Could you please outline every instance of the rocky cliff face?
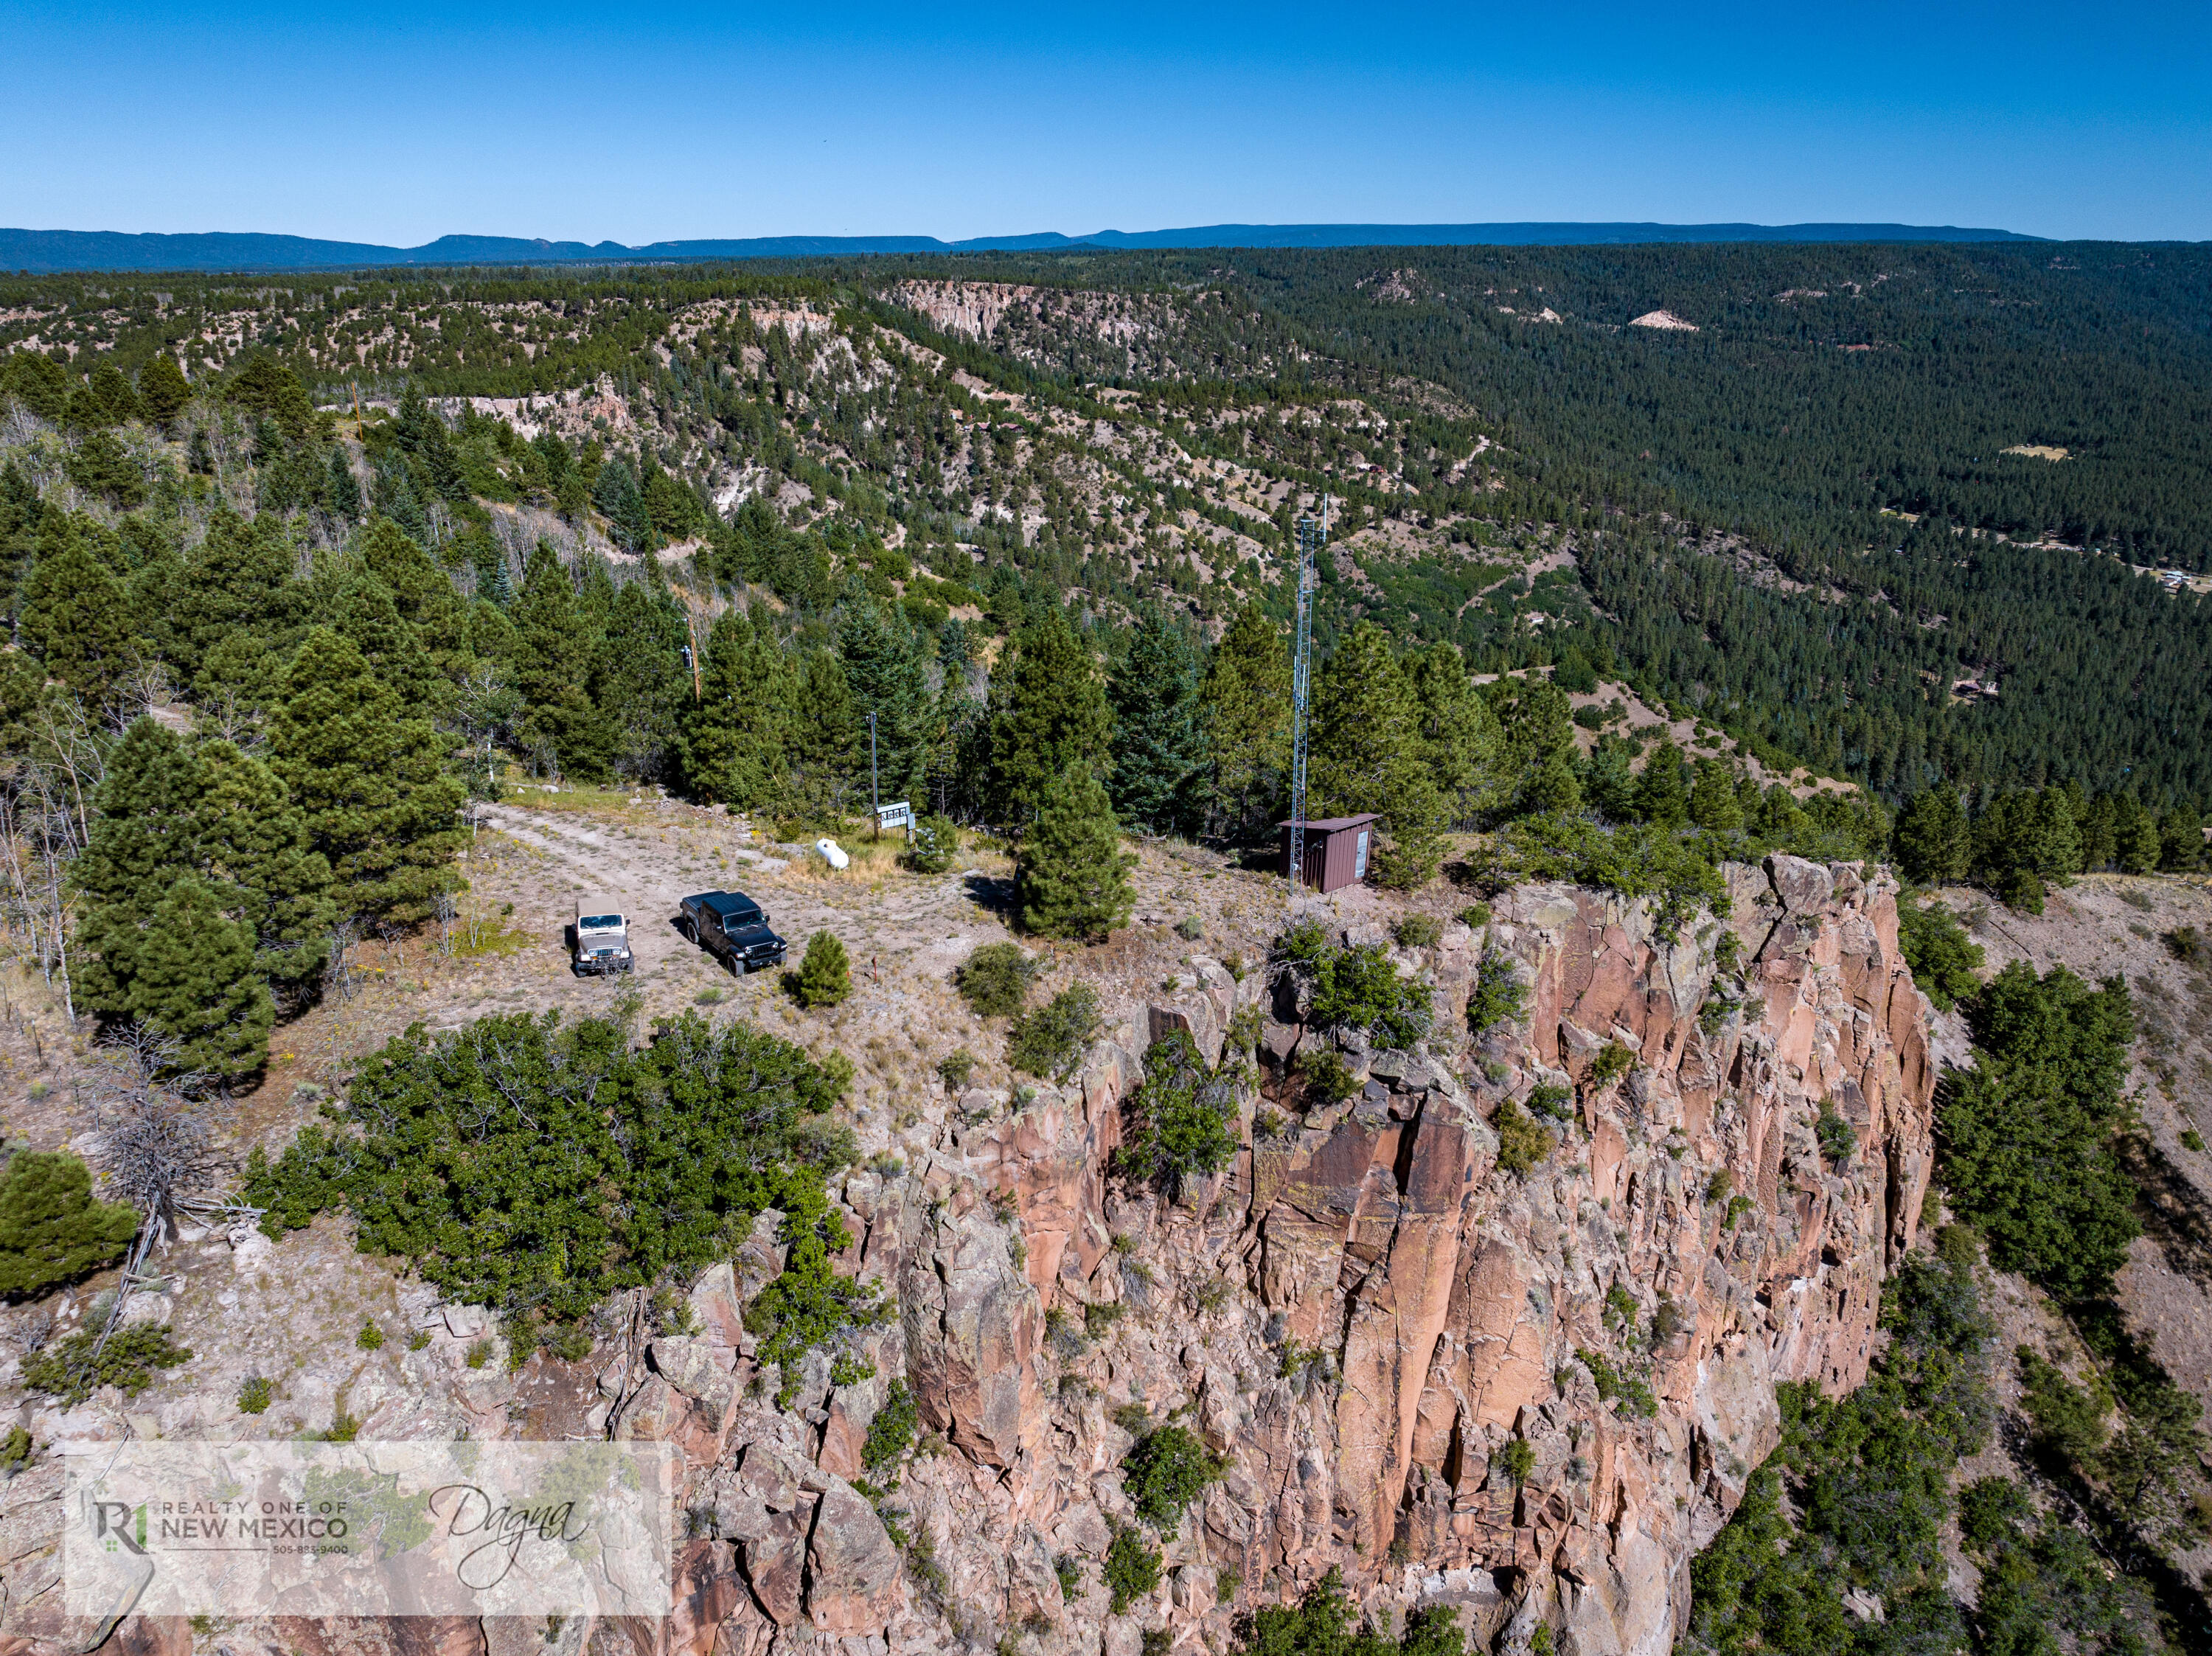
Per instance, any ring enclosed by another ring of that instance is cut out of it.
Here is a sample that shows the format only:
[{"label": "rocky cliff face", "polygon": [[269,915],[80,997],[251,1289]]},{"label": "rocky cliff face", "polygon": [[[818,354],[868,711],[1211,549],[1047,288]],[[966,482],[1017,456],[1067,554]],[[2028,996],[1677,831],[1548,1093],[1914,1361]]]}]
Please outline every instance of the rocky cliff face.
[{"label": "rocky cliff face", "polygon": [[[1446,1603],[1486,1646],[1519,1650],[1540,1621],[1565,1653],[1662,1656],[1686,1612],[1689,1559],[1724,1521],[1778,1435],[1777,1382],[1852,1387],[1867,1372],[1882,1277],[1912,1238],[1929,1173],[1932,1082],[1923,1010],[1897,949],[1894,889],[1883,877],[1780,858],[1731,871],[1732,918],[1662,942],[1643,909],[1571,888],[1524,887],[1504,896],[1485,937],[1461,927],[1399,961],[1434,983],[1443,1052],[1377,1052],[1340,1041],[1361,1090],[1303,1117],[1263,1097],[1245,1105],[1242,1152],[1225,1172],[1170,1203],[1108,1178],[1121,1108],[1152,1038],[1181,1026],[1212,1056],[1251,1008],[1277,1065],[1322,1038],[1296,1022],[1297,996],[1202,959],[1162,998],[1137,1005],[1074,1083],[1007,1111],[980,1094],[945,1101],[938,1151],[917,1166],[849,1175],[854,1270],[897,1295],[897,1315],[866,1341],[877,1378],[836,1387],[817,1355],[789,1410],[774,1408],[738,1309],[775,1266],[772,1224],[693,1294],[699,1332],[653,1343],[643,1369],[571,1370],[539,1355],[468,1423],[520,1436],[604,1430],[677,1441],[691,1465],[679,1611],[658,1628],[564,1627],[554,1638],[725,1656],[1018,1647],[1133,1656],[1152,1629],[1188,1649],[1225,1647],[1236,1609],[1293,1596],[1335,1566],[1378,1618]],[[1132,1404],[1199,1432],[1227,1469],[1169,1538],[1160,1591],[1111,1617],[1097,1566],[1115,1525],[1135,1522],[1119,1464],[1133,1442]],[[12,1581],[0,1646],[57,1647],[72,1631],[42,1612],[35,1541],[57,1494],[19,1479],[0,1538]],[[887,1500],[856,1491],[867,1423],[903,1373],[929,1436]],[[430,1630],[259,1629],[281,1648],[433,1641],[460,1656],[522,1637],[495,1622]],[[1523,986],[1523,1016],[1453,1045],[1484,951],[1496,951]],[[1550,1149],[1519,1174],[1499,1168],[1501,1110],[1521,1145],[1533,1119]],[[131,1623],[125,1641],[184,1651],[189,1630]]]}]

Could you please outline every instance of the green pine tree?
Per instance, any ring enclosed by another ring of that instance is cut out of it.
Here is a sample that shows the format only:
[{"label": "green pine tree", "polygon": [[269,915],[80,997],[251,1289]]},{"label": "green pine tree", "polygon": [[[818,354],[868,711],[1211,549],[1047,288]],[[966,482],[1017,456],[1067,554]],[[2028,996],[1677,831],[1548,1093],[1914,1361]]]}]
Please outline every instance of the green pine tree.
[{"label": "green pine tree", "polygon": [[1118,827],[1108,794],[1085,763],[1079,761],[1045,785],[1035,821],[1023,838],[1017,863],[1015,903],[1024,928],[1037,935],[1102,941],[1113,928],[1126,925],[1134,907],[1135,893],[1128,877],[1138,859],[1121,850]]},{"label": "green pine tree", "polygon": [[255,968],[280,989],[295,994],[310,984],[328,957],[328,937],[337,913],[326,858],[311,847],[307,821],[267,765],[223,741],[211,741],[198,750],[204,786],[195,822],[196,865],[225,889],[225,907],[234,910],[253,937]]},{"label": "green pine tree", "polygon": [[270,513],[249,520],[224,507],[210,515],[205,541],[186,562],[172,602],[170,662],[186,682],[196,682],[208,653],[241,631],[271,652],[289,647],[307,619],[309,593],[294,577],[299,555],[283,525]]},{"label": "green pine tree", "polygon": [[1737,795],[1735,779],[1719,761],[1703,757],[1693,763],[1694,776],[1688,800],[1689,820],[1700,828],[1720,834],[1740,830],[1743,825],[1743,810]]},{"label": "green pine tree", "polygon": [[848,955],[842,943],[826,929],[811,935],[795,980],[793,992],[802,1004],[812,1010],[836,1004],[849,998],[852,992]]},{"label": "green pine tree", "polygon": [[1504,738],[1497,715],[1475,688],[1457,646],[1440,641],[1407,656],[1402,664],[1419,707],[1419,735],[1424,760],[1436,786],[1444,795],[1450,820],[1463,823],[1498,802],[1499,753]]},{"label": "green pine tree", "polygon": [[1899,813],[1893,832],[1892,852],[1905,879],[1919,885],[1940,885],[1963,878],[1967,870],[1971,845],[1969,825],[1957,788],[1942,782],[1913,796]]},{"label": "green pine tree", "polygon": [[1663,829],[1679,828],[1689,820],[1689,799],[1683,776],[1684,762],[1681,752],[1670,737],[1663,737],[1647,756],[1645,766],[1639,776],[1636,793],[1636,812],[1644,822]]},{"label": "green pine tree", "polygon": [[40,557],[27,584],[20,628],[24,644],[42,660],[49,675],[70,687],[89,707],[98,708],[106,701],[137,656],[126,591],[112,572],[88,547],[84,539],[60,513],[54,513],[43,537]]},{"label": "green pine tree", "polygon": [[285,677],[282,703],[270,720],[270,767],[305,816],[311,848],[323,854],[331,869],[337,898],[346,913],[364,917],[414,919],[427,913],[434,895],[457,883],[451,863],[464,837],[456,818],[465,789],[443,769],[444,741],[426,719],[410,716],[351,642],[331,628],[311,629]]},{"label": "green pine tree", "polygon": [[1151,833],[1174,833],[1188,826],[1194,785],[1200,758],[1196,664],[1190,640],[1155,604],[1140,608],[1127,647],[1109,680],[1108,695],[1114,715],[1112,798],[1121,820]]},{"label": "green pine tree", "polygon": [[602,639],[586,625],[573,579],[549,544],[541,540],[526,561],[523,587],[510,613],[520,640],[516,682],[526,705],[520,733],[524,741],[550,755],[563,774],[586,781],[603,779],[611,770],[614,735],[591,700],[588,689]]},{"label": "green pine tree", "polygon": [[133,722],[109,756],[85,849],[70,869],[77,921],[71,980],[80,1004],[110,1024],[144,1016],[137,980],[151,918],[175,880],[198,865],[199,821],[208,783],[199,756],[180,737],[149,716]]},{"label": "green pine tree", "polygon": [[374,575],[363,573],[349,579],[338,591],[332,622],[396,694],[403,708],[417,717],[435,717],[450,698],[451,685],[433,663],[416,628],[401,616],[391,590]]},{"label": "green pine tree", "polygon": [[191,390],[176,361],[166,351],[157,353],[140,371],[137,391],[149,420],[166,429],[191,402]]},{"label": "green pine tree", "polygon": [[874,713],[877,774],[881,799],[919,802],[923,794],[928,753],[930,698],[926,670],[929,650],[903,613],[856,594],[849,598],[839,633],[839,651],[855,724],[855,773],[866,761],[866,716]]},{"label": "green pine tree", "polygon": [[145,409],[130,380],[112,360],[103,360],[94,368],[88,385],[93,398],[100,405],[109,422],[118,425],[145,417]]},{"label": "green pine tree", "polygon": [[1417,815],[1432,816],[1442,808],[1423,760],[1419,704],[1384,630],[1372,622],[1361,622],[1322,664],[1314,687],[1309,757],[1309,816],[1315,818],[1398,811],[1411,791],[1425,786],[1431,808]]},{"label": "green pine tree", "polygon": [[149,1026],[178,1041],[177,1068],[208,1075],[227,1087],[234,1086],[264,1069],[275,1010],[268,984],[256,969],[254,941],[250,931],[225,914],[219,892],[205,880],[190,873],[176,880],[156,910],[139,951],[133,994],[136,1012]]},{"label": "green pine tree", "polygon": [[2115,858],[2124,872],[2138,875],[2152,872],[2157,866],[2163,847],[2155,817],[2131,792],[2118,795],[2115,802]]},{"label": "green pine tree", "polygon": [[1279,625],[1253,600],[1239,611],[1208,657],[1200,687],[1206,802],[1210,824],[1216,832],[1239,838],[1257,832],[1272,819],[1289,761],[1291,726],[1291,664]]},{"label": "green pine tree", "polygon": [[747,812],[766,809],[773,803],[785,781],[791,674],[784,653],[744,610],[732,608],[716,619],[707,642],[700,701],[684,717],[681,751],[685,783],[696,798]]},{"label": "green pine tree", "polygon": [[1522,811],[1537,809],[1529,793],[1540,774],[1551,772],[1545,787],[1555,791],[1557,767],[1551,762],[1559,759],[1571,766],[1577,756],[1567,695],[1541,675],[1530,673],[1503,677],[1486,688],[1486,695],[1499,720],[1500,736],[1498,761],[1499,796]]},{"label": "green pine tree", "polygon": [[808,653],[804,670],[793,679],[793,704],[789,728],[789,754],[793,769],[795,803],[813,814],[842,811],[846,793],[856,779],[864,779],[867,761],[865,723],[855,707],[843,664],[835,651],[822,647]]},{"label": "green pine tree", "polygon": [[689,636],[683,609],[665,586],[635,579],[621,587],[611,607],[594,692],[600,713],[613,737],[615,766],[620,774],[641,780],[666,780],[673,774],[680,720],[692,705],[692,679],[684,655]]},{"label": "green pine tree", "polygon": [[1112,718],[1091,652],[1075,634],[1062,609],[1052,604],[1014,640],[1011,657],[993,676],[988,718],[994,806],[999,820],[1020,828],[1036,819],[1048,788],[1079,765],[1088,773],[1109,765]]},{"label": "green pine tree", "polygon": [[87,1165],[74,1154],[19,1151],[0,1170],[0,1301],[33,1299],[78,1281],[121,1259],[137,1233],[139,1216],[127,1204],[100,1203],[94,1198]]}]

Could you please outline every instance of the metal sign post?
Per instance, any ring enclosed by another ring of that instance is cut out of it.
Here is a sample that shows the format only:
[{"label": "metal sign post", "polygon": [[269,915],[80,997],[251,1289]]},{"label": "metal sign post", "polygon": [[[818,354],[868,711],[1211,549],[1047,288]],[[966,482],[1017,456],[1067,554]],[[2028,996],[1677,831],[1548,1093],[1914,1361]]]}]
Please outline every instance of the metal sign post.
[{"label": "metal sign post", "polygon": [[909,801],[900,801],[875,807],[878,832],[895,828],[904,827],[908,839],[911,844],[914,832],[914,816]]}]

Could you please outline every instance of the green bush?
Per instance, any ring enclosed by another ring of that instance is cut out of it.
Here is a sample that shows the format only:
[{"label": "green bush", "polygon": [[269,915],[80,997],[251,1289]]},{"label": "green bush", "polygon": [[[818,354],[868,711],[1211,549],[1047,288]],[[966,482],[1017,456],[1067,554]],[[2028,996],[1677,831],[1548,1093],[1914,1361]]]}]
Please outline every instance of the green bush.
[{"label": "green bush", "polygon": [[850,1160],[850,1135],[823,1122],[846,1078],[794,1046],[737,1022],[715,1028],[688,1011],[657,1024],[647,1043],[634,1050],[622,1017],[493,1016],[436,1036],[416,1027],[363,1062],[332,1125],[308,1127],[275,1164],[254,1152],[245,1187],[272,1235],[341,1205],[355,1216],[361,1251],[407,1259],[451,1300],[489,1305],[512,1326],[580,1321],[610,1293],[697,1271],[739,1246],[758,1213],[771,1207],[793,1216],[823,1211],[824,1174]]},{"label": "green bush", "polygon": [[957,1049],[940,1061],[936,1067],[939,1074],[949,1089],[956,1091],[965,1088],[972,1077],[976,1060],[972,1053],[965,1046]]},{"label": "green bush", "polygon": [[1421,913],[1413,913],[1402,916],[1393,927],[1394,940],[1401,947],[1409,949],[1434,947],[1442,938],[1442,923],[1435,915]]},{"label": "green bush", "polygon": [[72,1154],[21,1151],[9,1160],[0,1176],[0,1301],[37,1297],[116,1263],[125,1254],[137,1231],[139,1216],[126,1204],[104,1204],[94,1198],[89,1173],[82,1161]]},{"label": "green bush", "polygon": [[1341,1101],[1359,1090],[1360,1084],[1346,1060],[1333,1048],[1316,1046],[1302,1050],[1296,1062],[1296,1071],[1303,1082],[1309,1103],[1324,1107]]},{"label": "green bush", "polygon": [[1110,1612],[1117,1616],[1126,1613],[1130,1605],[1156,1590],[1161,1579],[1162,1556],[1160,1550],[1146,1544],[1140,1532],[1134,1528],[1115,1526],[1105,1559],[1104,1578],[1110,1597]]},{"label": "green bush", "polygon": [[1574,1119],[1572,1094],[1569,1089],[1552,1084],[1540,1084],[1533,1089],[1527,1102],[1527,1107],[1533,1116],[1550,1119],[1565,1123]]},{"label": "green bush", "polygon": [[1899,907],[1899,944],[1917,985],[1939,1010],[1949,1011],[1958,1000],[1972,995],[1980,986],[1978,974],[1984,960],[1983,948],[1972,942],[1956,917],[1939,902],[1924,907],[1908,901]]},{"label": "green bush", "polygon": [[1828,1162],[1840,1167],[1849,1164],[1857,1148],[1856,1133],[1850,1124],[1824,1101],[1815,1123],[1815,1136],[1822,1155]]},{"label": "green bush", "polygon": [[903,857],[908,867],[922,874],[939,874],[947,870],[960,851],[960,833],[951,820],[940,815],[923,814],[915,819],[910,843]]},{"label": "green bush", "polygon": [[1063,1082],[1077,1069],[1103,1025],[1097,992],[1088,983],[1077,983],[1060,992],[1048,1003],[1018,1018],[1009,1033],[1009,1061],[1018,1072]]},{"label": "green bush", "polygon": [[1634,1063],[1634,1053],[1626,1045],[1617,1041],[1608,1040],[1597,1054],[1587,1073],[1586,1081],[1593,1090],[1601,1089],[1628,1073]]},{"label": "green bush", "polygon": [[1226,1164],[1238,1148],[1233,1128],[1237,1114],[1237,1091],[1249,1072],[1227,1064],[1209,1071],[1188,1032],[1176,1028],[1152,1044],[1145,1056],[1145,1079],[1125,1097],[1122,1108],[1122,1140],[1112,1156],[1113,1169],[1125,1178],[1172,1189],[1191,1177],[1210,1174]]},{"label": "green bush", "polygon": [[1589,1350],[1577,1350],[1577,1359],[1589,1369],[1601,1403],[1620,1398],[1627,1403],[1631,1413],[1648,1419],[1656,1414],[1657,1402],[1647,1382],[1639,1375],[1616,1368],[1602,1354]]},{"label": "green bush", "polygon": [[1516,979],[1514,959],[1502,950],[1492,949],[1486,953],[1469,997],[1468,1016],[1470,1029],[1479,1038],[1501,1025],[1516,1022],[1526,1014],[1527,987]]},{"label": "green bush", "polygon": [[1309,1588],[1297,1605],[1263,1604],[1236,1618],[1233,1627],[1238,1656],[1462,1656],[1470,1647],[1457,1626],[1455,1608],[1441,1606],[1413,1611],[1407,1616],[1402,1635],[1396,1640],[1372,1628],[1360,1629],[1358,1604],[1346,1591],[1340,1568],[1332,1565],[1323,1578]]},{"label": "green bush", "polygon": [[802,1005],[812,1010],[839,1004],[850,997],[853,989],[847,952],[841,940],[826,930],[816,931],[811,938],[793,983],[793,992]]},{"label": "green bush", "polygon": [[257,1374],[247,1377],[241,1384],[236,1399],[236,1405],[241,1413],[258,1416],[266,1411],[273,1399],[273,1383],[265,1377]]},{"label": "green bush", "polygon": [[1507,1099],[1500,1103],[1492,1122],[1500,1141],[1497,1165],[1501,1171],[1516,1176],[1523,1175],[1551,1153],[1554,1142],[1550,1132],[1535,1124],[1514,1100]]},{"label": "green bush", "polygon": [[1492,912],[1488,903],[1476,902],[1464,907],[1458,912],[1457,919],[1473,931],[1480,931],[1492,922]]},{"label": "green bush", "polygon": [[872,1419],[862,1448],[863,1465],[872,1474],[893,1466],[915,1442],[918,1422],[918,1409],[915,1397],[903,1379],[892,1380],[882,1404]]},{"label": "green bush", "polygon": [[357,1349],[373,1352],[381,1350],[385,1343],[385,1336],[381,1328],[372,1319],[365,1319],[356,1335],[355,1344]]},{"label": "green bush", "polygon": [[1411,1048],[1429,1033],[1433,1017],[1426,986],[1402,975],[1380,945],[1340,946],[1330,943],[1317,921],[1301,921],[1277,938],[1273,954],[1279,965],[1303,976],[1312,984],[1311,1025],[1317,1029],[1361,1028],[1386,1047]]},{"label": "green bush", "polygon": [[1946,1189],[1954,1210],[1981,1230],[1997,1268],[2021,1272],[2063,1299],[2082,1300],[2104,1293],[2141,1228],[2135,1214],[2136,1188],[2118,1161],[2117,1141],[2135,1119],[2122,1089],[2133,1032],[2132,1006],[2124,983],[2113,977],[2094,992],[2063,967],[2041,977],[2017,961],[1992,980],[1967,1007],[1979,1052],[1973,1071],[1949,1072],[1939,1091],[1936,1127]]},{"label": "green bush", "polygon": [[1197,942],[1204,935],[1204,925],[1200,917],[1194,913],[1179,921],[1175,928],[1176,935],[1185,942]]},{"label": "green bush", "polygon": [[1729,907],[1725,881],[1711,860],[1713,841],[1686,839],[1675,831],[1638,823],[1607,829],[1583,817],[1547,813],[1520,819],[1500,834],[1496,848],[1499,877],[1565,882],[1609,890],[1630,901],[1652,898],[1655,933],[1663,941],[1673,942],[1691,916],[1702,907],[1724,918]]},{"label": "green bush", "polygon": [[2208,945],[2195,926],[2183,925],[2160,934],[2160,940],[2173,958],[2186,964],[2194,964],[2212,955],[2212,945]]},{"label": "green bush", "polygon": [[141,1323],[118,1327],[95,1356],[98,1331],[82,1329],[23,1359],[20,1380],[26,1388],[47,1393],[67,1407],[83,1402],[100,1386],[111,1384],[132,1398],[154,1381],[157,1370],[181,1366],[193,1356],[191,1350],[172,1344],[167,1326]]},{"label": "green bush", "polygon": [[1534,1470],[1535,1457],[1534,1448],[1525,1439],[1514,1438],[1499,1450],[1497,1465],[1516,1488],[1523,1485]]},{"label": "green bush", "polygon": [[852,1239],[839,1214],[818,1184],[792,1193],[778,1234],[788,1251],[784,1266],[745,1308],[746,1328],[761,1338],[757,1360],[779,1368],[778,1408],[787,1407],[796,1396],[804,1355],[848,1328],[880,1319],[884,1309],[872,1289],[833,1271],[830,1258],[850,1247]]},{"label": "green bush", "polygon": [[1182,1426],[1168,1425],[1152,1431],[1141,1438],[1122,1461],[1126,1488],[1140,1518],[1160,1531],[1171,1532],[1180,1524],[1186,1509],[1222,1473],[1222,1465],[1190,1431]]},{"label": "green bush", "polygon": [[955,974],[956,986],[978,1017],[1013,1016],[1022,1010],[1030,988],[1042,968],[1016,943],[1003,943],[987,945],[974,951]]},{"label": "green bush", "polygon": [[27,1466],[32,1457],[33,1443],[28,1430],[20,1426],[11,1427],[0,1441],[0,1479],[10,1478]]}]

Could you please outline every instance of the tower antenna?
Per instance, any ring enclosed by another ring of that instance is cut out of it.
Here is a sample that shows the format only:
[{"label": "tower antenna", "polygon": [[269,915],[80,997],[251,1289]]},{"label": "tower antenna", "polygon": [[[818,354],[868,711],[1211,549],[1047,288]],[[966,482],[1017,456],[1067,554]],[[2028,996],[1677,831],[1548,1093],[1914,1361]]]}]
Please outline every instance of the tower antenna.
[{"label": "tower antenna", "polygon": [[1320,520],[1303,516],[1297,522],[1299,559],[1292,685],[1293,711],[1293,747],[1291,782],[1290,902],[1294,909],[1304,884],[1307,779],[1308,715],[1310,674],[1311,612],[1316,584],[1316,558],[1326,549],[1331,497],[1324,493]]}]

